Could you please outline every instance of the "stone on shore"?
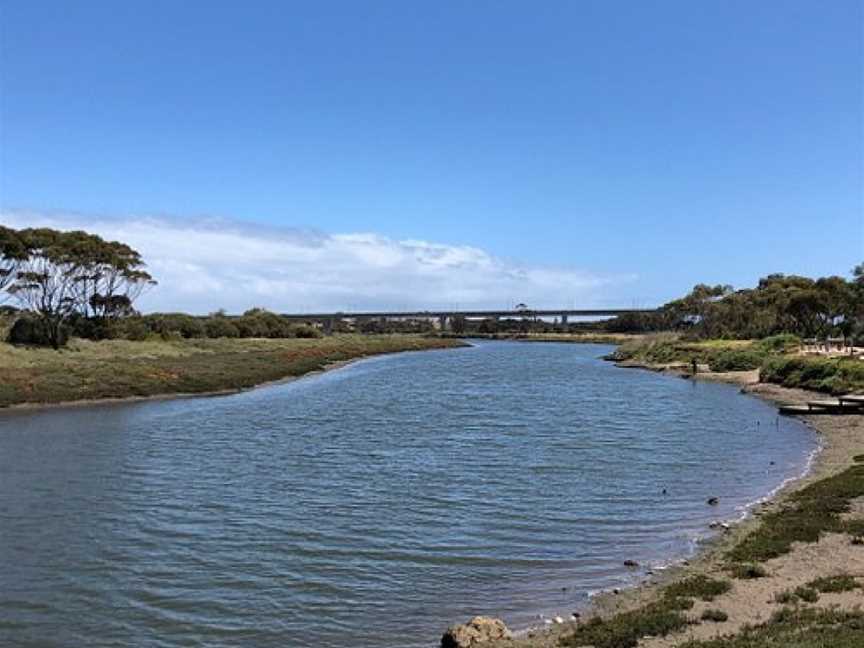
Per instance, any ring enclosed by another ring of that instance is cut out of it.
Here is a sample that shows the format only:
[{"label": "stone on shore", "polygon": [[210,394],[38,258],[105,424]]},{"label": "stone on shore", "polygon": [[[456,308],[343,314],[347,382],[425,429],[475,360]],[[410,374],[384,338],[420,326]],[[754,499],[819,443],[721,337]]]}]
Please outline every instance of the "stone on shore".
[{"label": "stone on shore", "polygon": [[511,634],[504,622],[499,619],[477,616],[466,623],[449,628],[444,634],[441,641],[441,648],[470,648],[491,640],[506,639],[511,638]]}]

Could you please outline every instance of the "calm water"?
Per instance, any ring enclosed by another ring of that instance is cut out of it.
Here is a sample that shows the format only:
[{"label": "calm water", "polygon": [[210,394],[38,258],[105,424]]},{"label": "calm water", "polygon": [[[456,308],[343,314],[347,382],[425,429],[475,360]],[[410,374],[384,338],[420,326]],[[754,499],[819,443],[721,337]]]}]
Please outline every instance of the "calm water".
[{"label": "calm water", "polygon": [[[687,554],[712,519],[737,517],[746,505],[801,471],[816,442],[811,432],[795,420],[777,418],[775,409],[730,387],[617,368],[598,359],[610,347],[494,342],[471,348],[374,358],[331,373],[230,397],[3,414],[0,418],[0,644],[22,646],[254,646],[379,647],[434,646],[447,624],[479,612],[500,616],[517,627],[533,623],[538,613],[568,612],[583,604],[588,592],[631,582],[640,576],[622,568],[625,558],[653,566]],[[718,508],[704,504],[714,494],[722,499]]]}]

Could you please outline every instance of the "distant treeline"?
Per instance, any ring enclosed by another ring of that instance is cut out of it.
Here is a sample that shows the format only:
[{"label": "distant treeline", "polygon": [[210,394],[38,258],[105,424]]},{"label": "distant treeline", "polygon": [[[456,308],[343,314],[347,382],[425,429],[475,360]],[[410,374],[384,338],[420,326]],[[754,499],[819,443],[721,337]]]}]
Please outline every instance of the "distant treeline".
[{"label": "distant treeline", "polygon": [[[0,226],[0,303],[11,302],[2,308],[12,323],[8,339],[13,343],[50,345],[59,349],[71,335],[93,339],[120,338],[139,340],[155,335],[162,338],[243,337],[287,338],[321,336],[315,325],[293,323],[279,315],[256,308],[234,318],[221,312],[202,317],[178,313],[140,315],[135,308],[135,300],[155,283],[139,253],[124,243],[108,241],[87,232],[35,228],[16,230]],[[738,290],[726,285],[698,285],[686,296],[668,303],[653,312],[626,315],[600,322],[546,322],[527,315],[508,319],[467,320],[459,316],[449,319],[449,329],[456,334],[499,334],[589,332],[635,333],[676,330],[692,338],[752,339],[790,333],[804,338],[834,336],[864,338],[864,264],[855,267],[850,280],[837,276],[814,279],[793,275],[773,274],[761,279],[755,288]],[[336,322],[334,331],[357,331],[365,333],[428,333],[435,329],[431,321],[422,318],[408,321],[369,320],[352,323]]]},{"label": "distant treeline", "polygon": [[532,333],[640,333],[676,331],[691,339],[723,338],[730,339],[759,339],[782,334],[792,334],[802,338],[849,337],[864,339],[864,263],[853,270],[851,281],[838,276],[815,279],[792,275],[773,274],[761,279],[755,288],[736,290],[727,285],[710,286],[700,283],[685,297],[669,302],[653,312],[633,313],[602,321],[563,323],[532,318],[528,312],[525,317],[513,319],[466,320],[459,317],[453,319],[449,327],[455,334],[512,335]]},{"label": "distant treeline", "polygon": [[81,231],[64,232],[46,228],[15,230],[0,225],[0,304],[4,295],[11,304],[3,306],[0,314],[12,322],[8,336],[10,343],[48,345],[59,348],[72,336],[97,340],[118,338],[141,340],[154,336],[170,339],[217,337],[260,337],[269,338],[316,337],[321,334],[311,326],[292,323],[280,316],[261,309],[253,309],[238,317],[229,317],[222,313],[201,317],[178,313],[140,315],[134,307],[136,299],[148,288],[156,284],[139,253],[126,244],[104,240],[98,236]]},{"label": "distant treeline", "polygon": [[755,288],[736,290],[727,285],[710,286],[700,283],[686,296],[668,303],[653,313],[622,316],[607,323],[607,330],[621,332],[642,332],[680,330],[695,338],[759,339],[780,334],[793,334],[803,338],[844,337],[864,338],[864,263],[853,268],[851,280],[836,276],[814,279],[793,275],[773,274],[761,279]]}]

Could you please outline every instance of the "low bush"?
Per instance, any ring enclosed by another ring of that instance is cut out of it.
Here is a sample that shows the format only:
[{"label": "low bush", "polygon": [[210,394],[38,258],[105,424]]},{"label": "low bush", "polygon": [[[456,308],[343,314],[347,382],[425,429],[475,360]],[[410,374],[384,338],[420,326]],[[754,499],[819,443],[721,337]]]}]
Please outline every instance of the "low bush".
[{"label": "low bush", "polygon": [[711,355],[708,360],[710,369],[715,372],[746,371],[756,369],[760,367],[766,356],[765,352],[754,349],[730,349],[717,352]]},{"label": "low bush", "polygon": [[144,320],[149,329],[167,340],[178,336],[183,339],[202,338],[206,337],[206,330],[201,319],[187,314],[179,313],[161,313],[144,316]]},{"label": "low bush", "polygon": [[206,319],[204,323],[204,329],[208,338],[236,338],[240,336],[240,332],[237,326],[226,317],[220,316],[211,316]]},{"label": "low bush", "polygon": [[767,576],[767,572],[761,565],[753,564],[736,564],[729,569],[734,578],[747,580],[748,579],[753,579],[762,578]]},{"label": "low bush", "polygon": [[705,609],[701,615],[700,619],[704,621],[720,622],[724,622],[728,620],[728,614],[722,610],[714,609]]},{"label": "low bush", "polygon": [[851,499],[864,496],[864,464],[856,464],[842,472],[811,484],[790,496],[787,507],[762,516],[760,525],[727,553],[727,558],[738,563],[760,562],[788,553],[793,542],[816,542],[826,532],[855,533],[854,521],[844,521],[840,515],[849,511]]},{"label": "low bush", "polygon": [[773,615],[768,622],[758,625],[746,625],[736,635],[727,635],[713,639],[691,640],[679,644],[678,648],[855,648],[861,648],[864,634],[864,613],[860,610],[845,611],[839,610],[821,610],[814,608],[794,608],[788,607],[782,609]]},{"label": "low bush", "polygon": [[690,622],[681,612],[690,609],[694,606],[693,597],[708,601],[730,589],[731,585],[728,581],[718,580],[702,575],[696,575],[672,584],[664,590],[662,598],[639,609],[615,615],[607,619],[595,618],[579,627],[573,634],[563,638],[560,645],[574,647],[591,645],[597,648],[634,648],[644,635],[663,636],[686,627]]},{"label": "low bush", "polygon": [[698,598],[704,601],[713,601],[714,598],[727,592],[731,589],[731,582],[724,580],[714,579],[704,575],[697,575],[682,580],[672,584],[666,588],[665,593],[666,597],[689,597]]},{"label": "low bush", "polygon": [[851,591],[861,587],[853,576],[845,574],[818,578],[808,583],[807,586],[823,593],[831,593]]},{"label": "low bush", "polygon": [[816,590],[805,586],[799,586],[794,591],[794,595],[801,600],[810,603],[816,603],[819,599],[819,595]]},{"label": "low bush", "polygon": [[759,380],[782,385],[786,387],[800,388],[835,394],[841,394],[864,389],[864,361],[846,358],[827,358],[783,357],[769,357],[762,365]]},{"label": "low bush", "polygon": [[[8,341],[12,344],[23,345],[46,346],[51,345],[51,338],[47,324],[41,319],[30,316],[17,317],[8,334]],[[59,346],[64,346],[68,343],[69,332],[67,327],[60,327],[60,333]]]},{"label": "low bush", "polygon": [[764,338],[755,342],[754,347],[758,350],[768,354],[782,354],[794,352],[801,347],[801,340],[798,336],[791,334],[780,334]]}]

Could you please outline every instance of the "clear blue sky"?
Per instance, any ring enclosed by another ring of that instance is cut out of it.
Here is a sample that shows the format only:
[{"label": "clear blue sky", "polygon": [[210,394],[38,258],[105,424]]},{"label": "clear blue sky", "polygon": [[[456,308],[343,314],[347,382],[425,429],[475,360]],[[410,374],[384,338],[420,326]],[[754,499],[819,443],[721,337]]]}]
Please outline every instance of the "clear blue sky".
[{"label": "clear blue sky", "polygon": [[0,208],[72,211],[104,215],[163,214],[175,219],[209,215],[273,226],[308,227],[330,233],[371,232],[386,236],[472,246],[529,264],[573,267],[601,275],[636,274],[637,280],[615,289],[615,298],[652,300],[673,297],[698,281],[748,285],[767,272],[844,273],[864,258],[864,3],[858,0],[472,2],[358,1],[83,1],[0,0]]}]

